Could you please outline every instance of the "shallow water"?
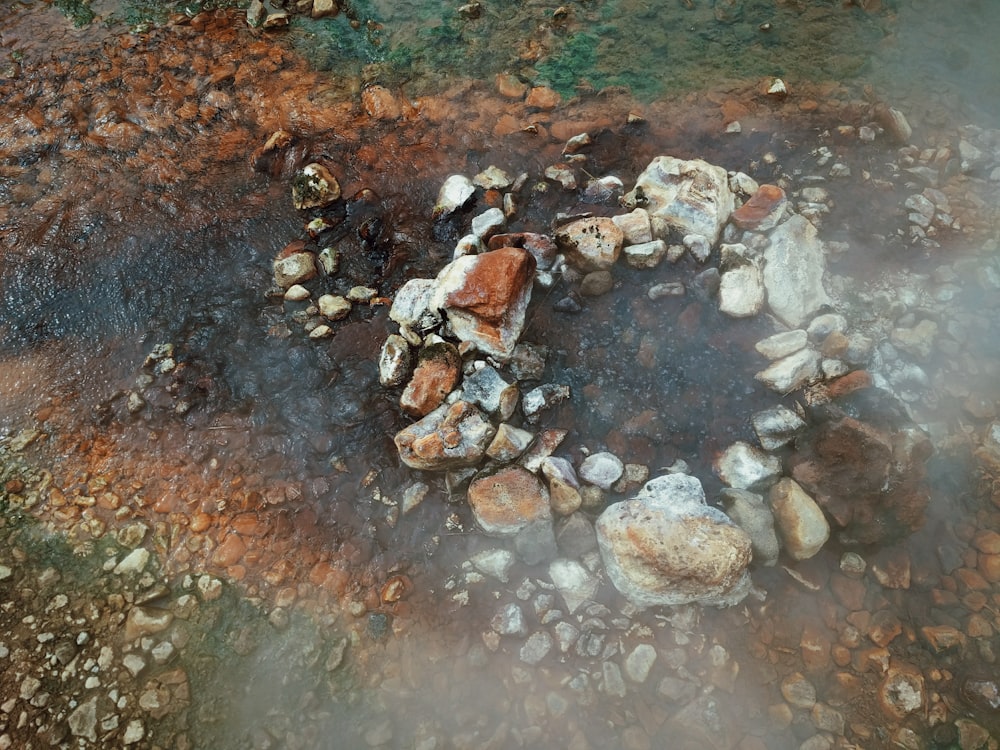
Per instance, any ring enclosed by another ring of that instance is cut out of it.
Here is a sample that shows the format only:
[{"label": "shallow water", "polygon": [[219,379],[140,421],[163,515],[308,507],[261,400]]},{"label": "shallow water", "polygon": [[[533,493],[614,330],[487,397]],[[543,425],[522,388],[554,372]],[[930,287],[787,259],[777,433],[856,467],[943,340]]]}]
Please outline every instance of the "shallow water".
[{"label": "shallow water", "polygon": [[[659,746],[691,729],[683,710],[723,716],[699,745],[796,747],[815,730],[803,713],[786,729],[767,723],[778,677],[801,668],[802,629],[840,630],[837,607],[776,570],[758,573],[770,601],[680,625],[649,614],[607,636],[624,653],[641,641],[684,652],[701,691],[699,701],[657,693],[658,679],[677,674],[664,665],[622,699],[607,694],[600,658],[561,654],[531,673],[521,663],[516,639],[489,653],[480,641],[496,608],[533,571],[520,568],[510,585],[468,583],[461,563],[493,543],[477,534],[465,504],[450,504],[441,478],[424,476],[432,492],[415,512],[400,519],[391,502],[416,477],[400,468],[390,438],[407,421],[377,381],[375,358],[389,327],[385,306],[357,309],[327,345],[310,342],[282,306],[266,299],[272,257],[288,242],[306,236],[287,196],[288,164],[262,175],[248,168],[249,154],[278,126],[298,136],[295,159],[322,158],[339,166],[345,196],[370,187],[378,200],[350,202],[336,233],[347,262],[323,289],[340,293],[361,282],[389,297],[406,278],[436,274],[471,215],[435,227],[428,215],[443,177],[496,165],[539,181],[544,167],[559,159],[566,122],[600,132],[586,169],[630,182],[656,153],[698,156],[765,181],[817,172],[814,149],[829,146],[854,169],[888,179],[896,148],[827,134],[846,118],[864,125],[868,96],[904,110],[919,138],[941,145],[961,124],[995,125],[1000,109],[990,35],[1000,8],[990,3],[888,2],[872,13],[839,2],[572,3],[564,19],[543,3],[487,4],[480,19],[465,19],[440,3],[356,3],[357,32],[346,14],[317,23],[296,20],[285,37],[246,31],[236,11],[127,35],[119,24],[145,23],[133,4],[93,3],[98,19],[75,30],[52,5],[16,5],[1,28],[4,109],[11,114],[0,141],[0,287],[0,426],[10,434],[36,424],[52,435],[33,455],[51,466],[66,503],[39,508],[39,515],[78,540],[96,536],[90,519],[116,526],[115,500],[91,509],[71,499],[111,488],[134,517],[165,526],[155,543],[172,578],[208,569],[264,603],[291,589],[305,612],[336,613],[335,631],[352,632],[352,686],[318,687],[309,627],[262,635],[254,666],[220,646],[197,670],[206,699],[190,731],[205,747],[327,747],[329,734],[344,734],[337,746],[373,746],[385,721],[396,728],[385,743],[406,748],[420,732],[455,746],[586,746]],[[540,294],[525,339],[552,348],[546,378],[572,385],[573,399],[545,418],[568,431],[567,450],[609,448],[656,471],[682,458],[714,496],[713,457],[734,440],[752,438],[748,415],[778,399],[752,380],[760,364],[751,346],[769,330],[763,321],[729,321],[698,297],[649,301],[650,274],[621,270],[614,294],[588,301],[583,315],[557,314]],[[823,224],[824,237],[851,245],[831,263],[833,272],[892,286],[899,270],[929,273],[948,256],[917,250],[893,232],[906,226],[902,186],[829,182],[837,209]],[[995,403],[996,330],[972,320],[961,365],[963,385],[920,416],[945,426],[971,417],[956,406],[972,391]],[[956,537],[955,528],[997,524],[981,497],[969,500],[969,473],[946,463],[931,520],[918,541]],[[581,99],[551,113],[497,96],[493,76],[500,71]],[[417,102],[397,123],[374,122],[359,110],[357,92],[373,81]],[[997,221],[987,205],[961,205],[972,231],[943,237],[944,253],[959,254],[987,243]],[[575,199],[551,189],[526,193],[520,225],[541,230]],[[872,588],[866,609],[895,608],[915,633],[931,582],[918,594]],[[982,266],[974,259],[963,282],[969,315],[996,316],[994,287],[976,287]],[[411,576],[415,587],[398,606],[379,601],[382,582],[399,570]],[[973,649],[940,657],[940,665],[962,673],[994,646],[990,635]],[[145,358],[160,343],[172,343],[180,368],[159,374]],[[840,550],[833,544],[803,570],[825,584]],[[783,76],[794,97],[774,103],[759,93],[759,79]],[[742,666],[741,679],[725,687],[714,643]],[[690,282],[700,268],[684,261],[652,278]],[[393,615],[389,639],[372,638],[369,613]],[[373,214],[384,228],[371,244],[357,232]],[[866,702],[850,718],[878,729],[880,720]],[[141,391],[146,405],[132,416],[126,406],[129,391]],[[605,585],[599,598],[615,612],[620,604]],[[739,137],[721,132],[733,118],[744,124]],[[534,605],[530,628],[540,627],[545,607]],[[626,125],[629,111],[645,114],[645,124]],[[995,715],[972,714],[995,731]],[[875,732],[872,747],[894,741]]]}]

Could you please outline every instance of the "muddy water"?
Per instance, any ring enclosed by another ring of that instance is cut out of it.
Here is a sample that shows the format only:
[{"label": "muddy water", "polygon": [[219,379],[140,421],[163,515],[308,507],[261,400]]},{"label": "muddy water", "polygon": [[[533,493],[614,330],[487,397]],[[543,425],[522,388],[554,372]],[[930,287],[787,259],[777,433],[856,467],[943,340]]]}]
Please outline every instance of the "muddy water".
[{"label": "muddy water", "polygon": [[[724,613],[635,616],[613,625],[621,604],[606,587],[600,596],[615,657],[652,642],[663,655],[651,678],[619,697],[607,690],[601,654],[557,656],[530,671],[520,660],[521,641],[511,639],[492,654],[482,640],[499,601],[523,600],[533,630],[546,614],[539,592],[513,593],[534,571],[518,568],[510,584],[472,583],[460,565],[489,546],[435,476],[425,503],[401,519],[390,503],[415,477],[399,468],[390,438],[404,423],[391,393],[378,388],[374,357],[389,327],[384,306],[355,310],[328,345],[310,342],[285,308],[266,297],[273,254],[305,232],[287,197],[291,162],[264,174],[249,168],[249,155],[277,127],[296,134],[295,163],[318,157],[337,165],[346,196],[368,187],[378,200],[348,202],[337,232],[347,263],[328,291],[366,283],[388,297],[406,278],[435,274],[470,217],[437,227],[428,218],[437,188],[450,172],[473,174],[491,164],[539,179],[545,166],[558,161],[566,134],[601,132],[587,168],[631,180],[656,153],[696,156],[767,180],[814,171],[813,149],[828,144],[854,169],[888,178],[893,148],[862,151],[853,140],[822,135],[840,122],[865,123],[864,83],[910,115],[920,138],[969,120],[989,125],[994,80],[949,51],[990,7],[907,3],[872,13],[831,3],[742,3],[741,16],[719,18],[709,5],[620,3],[576,6],[559,22],[539,3],[491,9],[477,26],[429,4],[358,4],[363,30],[351,31],[345,14],[313,26],[296,23],[285,40],[245,30],[237,13],[206,14],[132,35],[100,22],[75,31],[54,6],[18,5],[3,25],[5,130],[3,134],[0,419],[8,434],[36,428],[46,435],[25,450],[52,471],[55,487],[33,511],[74,545],[98,539],[129,521],[143,520],[175,591],[185,591],[184,574],[207,571],[233,584],[233,594],[295,613],[286,630],[246,615],[243,626],[222,618],[217,629],[245,632],[250,646],[227,649],[206,638],[204,661],[189,669],[200,706],[166,729],[163,743],[179,747],[185,733],[203,747],[448,746],[665,746],[708,716],[709,735],[682,741],[723,747],[796,747],[817,730],[801,711],[785,726],[767,710],[782,701],[777,683],[803,666],[802,632],[840,632],[844,613],[822,595],[840,552],[835,546],[803,569],[819,594],[777,570],[759,573],[769,603]],[[754,382],[753,343],[768,332],[764,321],[733,323],[697,296],[652,302],[645,295],[650,276],[622,270],[614,294],[589,301],[581,315],[556,313],[549,298],[538,302],[524,338],[552,349],[546,377],[572,385],[574,398],[546,418],[569,432],[570,450],[607,448],[656,470],[682,458],[713,492],[712,459],[719,448],[750,436],[748,414],[777,400]],[[924,272],[939,262],[891,235],[904,226],[899,193],[870,184],[833,187],[837,211],[823,229],[852,248],[835,262],[836,272],[887,278],[903,264]],[[948,464],[940,485],[966,502],[960,510],[938,506],[918,542],[945,537],[968,542],[970,525],[996,523],[970,486],[971,467]],[[550,112],[498,96],[491,75],[503,70],[583,98]],[[831,687],[824,697],[857,725],[850,737],[877,747],[895,741],[873,701],[852,702]],[[920,595],[873,587],[864,608],[900,611],[912,635],[940,572],[932,559]],[[362,113],[355,95],[371,79],[415,98],[398,122],[378,122]],[[541,230],[573,201],[550,187],[524,196],[523,227]],[[988,235],[992,218],[972,201],[960,207],[977,234],[947,238],[949,252],[966,252]],[[988,652],[988,637],[960,657],[915,652],[921,667],[961,670]],[[995,339],[986,336],[971,390],[993,399]],[[797,96],[781,103],[761,97],[757,78],[785,75]],[[336,636],[353,634],[346,673],[325,670]],[[409,578],[407,596],[392,605],[379,600],[383,582],[400,572]],[[912,68],[942,87],[934,98],[910,93]],[[168,342],[177,367],[161,373],[147,355]],[[655,279],[691,282],[700,268],[683,262]],[[374,214],[383,226],[377,242],[365,243],[357,231]],[[969,274],[970,311],[991,303]],[[732,118],[744,124],[740,138],[721,133]],[[944,401],[934,419],[954,420],[954,404]],[[984,726],[995,728],[995,716],[971,710]],[[130,413],[131,392],[141,393],[145,406]],[[511,41],[496,54],[497,26]],[[644,114],[645,123],[626,125],[628,112]],[[946,45],[944,65],[927,50]]]}]

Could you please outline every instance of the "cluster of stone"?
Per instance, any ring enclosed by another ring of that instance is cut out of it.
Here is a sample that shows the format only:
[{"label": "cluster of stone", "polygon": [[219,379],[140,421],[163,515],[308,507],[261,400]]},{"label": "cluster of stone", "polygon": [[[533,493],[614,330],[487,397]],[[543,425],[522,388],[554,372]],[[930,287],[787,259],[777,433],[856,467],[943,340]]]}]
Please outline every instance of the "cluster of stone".
[{"label": "cluster of stone", "polygon": [[[909,481],[897,504],[879,497],[874,485],[927,458],[918,430],[881,430],[848,417],[809,429],[805,415],[780,405],[752,416],[759,444],[735,443],[719,455],[713,468],[728,488],[719,499],[728,515],[708,503],[699,480],[682,472],[647,481],[647,467],[635,466],[633,483],[620,484],[626,465],[611,453],[592,454],[579,467],[555,453],[565,432],[534,431],[543,410],[570,396],[567,386],[546,382],[521,395],[522,382],[542,377],[545,354],[520,340],[534,283],[551,288],[559,278],[580,284],[581,291],[612,288],[610,272],[623,255],[632,268],[650,268],[688,253],[714,277],[720,311],[735,318],[767,313],[780,331],[757,344],[769,363],[756,378],[781,395],[808,387],[809,399],[823,403],[873,384],[861,367],[872,355],[873,341],[849,328],[844,316],[826,311],[834,301],[824,286],[825,250],[813,222],[794,210],[797,204],[818,219],[829,201],[822,191],[803,189],[792,202],[778,185],[758,185],[749,177],[705,162],[663,156],[655,158],[620,201],[628,212],[612,216],[565,216],[553,235],[505,231],[516,210],[512,199],[471,219],[472,232],[457,243],[452,261],[433,279],[412,279],[397,292],[389,315],[400,329],[386,340],[380,360],[381,382],[401,389],[400,408],[418,420],[394,436],[401,461],[414,469],[448,472],[449,488],[470,480],[467,499],[480,529],[489,536],[510,539],[519,557],[530,565],[557,558],[553,576],[587,600],[599,563],[619,592],[638,608],[694,602],[723,606],[740,602],[750,591],[749,564],[776,565],[782,550],[793,562],[814,557],[832,534],[828,514],[840,526],[843,541],[873,542],[873,527],[909,531],[919,523],[925,499]],[[456,174],[441,187],[434,218],[446,217],[470,203],[478,186],[504,189],[514,182],[493,166],[474,181]],[[560,555],[553,520],[602,511],[593,526],[586,515],[580,525],[597,544],[599,562],[591,545],[581,563]],[[862,497],[844,497],[844,486],[856,491],[858,482],[835,482],[826,467],[839,461],[851,472],[864,460],[860,453],[845,462],[843,443],[860,440],[861,451],[874,456]],[[566,144],[567,163],[545,171],[551,181],[575,180],[572,156],[590,140],[583,134]],[[605,507],[602,490],[631,491],[643,488],[631,498]],[[621,181],[593,179],[586,189],[614,195]],[[794,442],[798,449],[787,463],[772,453]]]},{"label": "cluster of stone", "polygon": [[248,25],[255,28],[262,28],[266,30],[282,29],[288,26],[293,15],[301,15],[316,19],[335,16],[341,11],[341,3],[337,0],[269,0],[265,3],[261,0],[252,0],[247,7],[246,16]]}]

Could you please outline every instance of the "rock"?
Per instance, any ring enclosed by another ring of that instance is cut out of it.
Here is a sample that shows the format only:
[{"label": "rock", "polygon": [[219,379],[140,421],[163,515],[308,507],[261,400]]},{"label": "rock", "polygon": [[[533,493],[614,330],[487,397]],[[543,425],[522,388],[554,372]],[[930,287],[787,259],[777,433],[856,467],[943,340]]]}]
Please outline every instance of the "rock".
[{"label": "rock", "polygon": [[298,252],[276,259],[273,264],[273,272],[275,284],[282,289],[287,289],[296,284],[300,284],[316,277],[318,272],[316,267],[315,256],[308,252]]},{"label": "rock", "polygon": [[724,606],[739,603],[749,591],[750,583],[746,570],[751,558],[751,542],[748,536],[720,511],[707,505],[700,481],[688,475],[674,474],[652,479],[635,498],[611,505],[598,518],[596,528],[599,547],[608,577],[625,598],[640,608],[698,602],[708,605]]},{"label": "rock", "polygon": [[765,293],[761,268],[758,260],[735,251],[726,256],[725,248],[741,248],[746,251],[742,245],[723,245],[723,261],[725,270],[721,273],[719,292],[719,309],[723,313],[736,318],[752,317],[760,312],[765,302]]},{"label": "rock", "polygon": [[478,553],[471,560],[474,567],[481,572],[506,584],[509,580],[509,573],[515,562],[515,555],[508,550],[498,549],[493,549]]},{"label": "rock", "polygon": [[270,30],[286,28],[290,22],[290,14],[284,11],[277,11],[268,13],[262,24],[262,28],[266,30]]},{"label": "rock", "polygon": [[143,548],[137,548],[131,552],[116,565],[113,572],[117,575],[136,575],[144,570],[150,558],[150,552]]},{"label": "rock", "polygon": [[394,387],[402,384],[408,377],[411,371],[409,346],[404,338],[397,334],[391,334],[386,340],[382,347],[379,359],[379,374],[380,384],[384,387]]},{"label": "rock", "polygon": [[429,279],[411,279],[398,290],[388,316],[400,326],[402,336],[412,345],[420,345],[423,334],[437,327],[441,321],[440,314],[430,306],[436,285],[435,280]]},{"label": "rock", "polygon": [[582,513],[574,513],[557,522],[555,533],[557,546],[560,554],[570,558],[579,558],[597,548],[596,534],[593,525],[586,515]]},{"label": "rock", "polygon": [[519,656],[522,661],[533,666],[539,664],[548,654],[551,651],[553,644],[552,638],[547,631],[539,631],[532,634],[525,642],[520,651]]},{"label": "rock", "polygon": [[813,499],[792,479],[783,478],[770,489],[769,500],[774,517],[774,522],[782,541],[785,552],[794,560],[804,560],[813,557],[822,547],[829,538],[830,528],[823,512]]},{"label": "rock", "polygon": [[808,342],[808,333],[803,329],[796,329],[775,334],[758,342],[755,347],[758,352],[770,360],[778,360],[795,353],[805,348]]},{"label": "rock", "polygon": [[533,256],[523,249],[507,247],[476,256],[463,256],[451,262],[439,273],[431,300],[431,308],[443,310],[456,337],[474,344],[480,351],[503,360],[509,358],[522,331],[529,302],[536,263]]},{"label": "rock", "polygon": [[286,290],[283,296],[285,301],[298,302],[306,300],[310,297],[310,291],[300,284],[294,284]]},{"label": "rock", "polygon": [[755,378],[769,388],[781,394],[787,394],[817,379],[820,373],[821,356],[816,352],[810,349],[803,349],[795,353],[774,362],[764,370],[757,373]]},{"label": "rock", "polygon": [[551,526],[551,509],[547,490],[535,476],[521,467],[511,466],[488,475],[479,477],[471,483],[468,492],[468,501],[478,524],[487,535],[498,537],[514,537],[529,524],[546,523]]},{"label": "rock", "polygon": [[971,719],[963,718],[959,718],[954,721],[958,734],[958,746],[960,750],[986,750],[994,745],[994,738],[988,730]]},{"label": "rock", "polygon": [[550,501],[554,513],[561,516],[570,515],[580,508],[582,501],[579,482],[571,463],[564,458],[548,457],[541,462],[541,471],[548,481]]},{"label": "rock", "polygon": [[788,703],[797,708],[810,709],[816,704],[817,695],[815,687],[800,673],[794,673],[782,680],[781,689],[782,695]]},{"label": "rock", "polygon": [[806,329],[809,340],[816,342],[824,342],[831,334],[844,334],[847,329],[847,319],[842,315],[834,313],[828,313],[817,316],[811,320]]},{"label": "rock", "polygon": [[[400,397],[400,406],[406,413],[416,417],[423,417],[441,405],[447,396],[455,387],[461,377],[462,361],[456,347],[446,342],[438,342],[422,348],[412,377]],[[473,399],[466,399],[474,404]]]},{"label": "rock", "polygon": [[624,471],[624,464],[618,457],[609,452],[597,452],[584,459],[579,468],[578,474],[581,480],[607,491],[622,475]]},{"label": "rock", "polygon": [[305,167],[293,177],[291,187],[293,203],[296,209],[300,210],[325,207],[333,203],[341,197],[341,189],[336,179],[322,164],[312,163]]},{"label": "rock", "polygon": [[909,328],[898,327],[893,330],[890,337],[891,343],[900,350],[920,360],[927,360],[932,352],[939,326],[931,320],[922,320],[916,326]]},{"label": "rock", "polygon": [[506,224],[506,219],[502,210],[498,208],[492,208],[473,218],[471,226],[471,230],[473,235],[485,241],[503,229]]},{"label": "rock", "polygon": [[402,107],[398,99],[388,88],[378,85],[371,85],[364,88],[361,93],[361,101],[363,110],[371,119],[381,121],[393,121],[399,119],[402,114]]},{"label": "rock", "polygon": [[508,463],[515,460],[525,452],[534,439],[534,434],[505,422],[498,425],[495,436],[486,451],[486,456],[502,463]]},{"label": "rock", "polygon": [[746,231],[765,232],[775,227],[782,217],[787,204],[787,200],[784,190],[777,186],[765,184],[760,186],[749,200],[733,212],[731,219],[736,226]]},{"label": "rock", "polygon": [[624,698],[626,694],[626,686],[622,677],[620,669],[616,663],[612,661],[604,661],[602,665],[603,679],[602,686],[604,691],[607,695],[619,698]]},{"label": "rock", "polygon": [[578,183],[576,173],[571,165],[564,163],[558,163],[547,167],[544,171],[544,175],[548,179],[559,183],[564,190],[576,190]]},{"label": "rock", "polygon": [[866,544],[886,543],[910,533],[922,525],[928,496],[924,483],[926,460],[930,457],[931,446],[925,435],[915,428],[892,431],[849,417],[822,423],[797,438],[795,453],[788,459],[792,477],[814,497],[840,531],[842,541]]},{"label": "rock", "polygon": [[724,483],[730,487],[752,490],[766,488],[777,480],[781,472],[781,462],[775,457],[745,442],[738,441],[723,451],[716,459],[714,463],[715,472]]},{"label": "rock", "polygon": [[829,304],[830,300],[823,285],[825,266],[824,250],[815,228],[809,221],[800,216],[794,216],[774,230],[770,236],[770,243],[764,251],[765,264],[763,272],[764,285],[767,291],[768,305],[776,317],[791,328],[799,327],[824,305]]},{"label": "rock", "polygon": [[142,740],[145,735],[145,729],[141,719],[134,719],[129,721],[122,739],[122,743],[127,746],[134,744]]},{"label": "rock", "polygon": [[530,423],[537,422],[542,411],[548,409],[570,397],[570,388],[564,385],[552,384],[544,384],[524,394],[522,401],[522,410],[526,419]]},{"label": "rock", "polygon": [[320,314],[330,320],[341,320],[347,316],[352,308],[352,304],[345,298],[338,295],[324,294],[317,299],[317,304]]},{"label": "rock", "polygon": [[668,247],[663,240],[655,240],[649,242],[626,245],[624,251],[626,262],[630,267],[640,269],[652,269],[659,265],[667,253]]},{"label": "rock", "polygon": [[125,630],[125,640],[130,642],[142,636],[155,634],[166,630],[173,621],[173,615],[170,611],[149,607],[135,606],[130,609],[126,619]]},{"label": "rock", "polygon": [[712,247],[712,243],[706,236],[696,233],[690,233],[683,236],[682,242],[684,246],[695,260],[699,263],[704,263],[710,258]]},{"label": "rock", "polygon": [[896,142],[901,145],[905,145],[909,143],[912,135],[912,129],[906,118],[899,110],[883,105],[876,108],[875,116],[879,123]]},{"label": "rock", "polygon": [[442,405],[414,424],[397,433],[394,440],[401,459],[410,468],[427,470],[444,470],[472,466],[479,462],[496,431],[482,412],[472,404],[461,400],[451,404]]},{"label": "rock", "polygon": [[546,110],[555,108],[561,102],[561,96],[551,88],[543,86],[538,86],[530,89],[525,100],[525,105],[537,109]]},{"label": "rock", "polygon": [[548,351],[547,347],[523,343],[519,343],[515,348],[511,358],[507,364],[513,376],[519,381],[541,379],[545,368]]},{"label": "rock", "polygon": [[613,216],[612,220],[621,230],[623,234],[623,241],[626,246],[646,244],[653,240],[651,223],[649,215],[645,209],[636,207],[630,213]]},{"label": "rock", "polygon": [[311,17],[315,19],[336,16],[339,11],[339,5],[337,0],[313,0],[311,12]]},{"label": "rock", "polygon": [[917,669],[908,665],[896,665],[890,667],[879,689],[879,696],[882,707],[891,718],[901,720],[907,715],[918,711],[923,707],[925,698],[923,677]]},{"label": "rock", "polygon": [[648,211],[653,223],[653,233],[656,238],[667,240],[667,231],[672,230],[682,235],[702,234],[714,245],[717,241],[721,230],[733,211],[734,197],[730,190],[726,171],[701,160],[686,161],[668,156],[661,156],[654,159],[638,178],[634,189],[623,197],[623,204],[630,208],[641,207]]},{"label": "rock", "polygon": [[767,567],[776,565],[780,554],[780,548],[775,529],[773,514],[761,495],[740,489],[726,488],[720,494],[720,501],[726,513],[750,537],[753,554],[753,562],[757,565]]},{"label": "rock", "polygon": [[446,180],[439,192],[432,215],[435,220],[446,217],[464,206],[472,197],[475,193],[475,187],[469,179],[462,175],[451,175]]},{"label": "rock", "polygon": [[626,658],[624,664],[626,676],[632,681],[640,684],[645,683],[657,659],[657,652],[653,644],[643,643],[636,646]]},{"label": "rock", "polygon": [[619,257],[624,241],[623,232],[612,219],[604,217],[582,218],[564,226],[555,235],[556,242],[571,264],[583,271],[607,270],[613,266]]},{"label": "rock", "polygon": [[490,165],[489,167],[478,174],[472,180],[473,184],[486,190],[494,189],[499,190],[506,190],[512,185],[513,180],[508,174],[498,167],[494,165]]},{"label": "rock", "polygon": [[610,272],[602,270],[588,273],[581,281],[580,290],[580,294],[585,297],[597,297],[606,294],[612,290],[614,286],[613,278]]},{"label": "rock", "polygon": [[267,11],[261,0],[251,0],[246,12],[246,17],[248,25],[254,28],[260,27],[262,25],[267,13]]},{"label": "rock", "polygon": [[510,418],[517,405],[519,394],[516,384],[511,384],[505,381],[493,367],[486,365],[466,376],[463,382],[463,398],[477,405],[489,414],[497,416],[500,420],[506,420]]},{"label": "rock", "polygon": [[68,715],[67,721],[71,734],[78,737],[83,737],[93,742],[97,741],[96,731],[97,715],[97,697],[95,696],[82,703]]},{"label": "rock", "polygon": [[789,408],[782,405],[779,405],[754,414],[751,418],[753,428],[763,448],[769,451],[775,450],[788,443],[807,426],[804,420]]},{"label": "rock", "polygon": [[571,615],[577,611],[582,604],[593,599],[599,587],[599,580],[582,565],[574,560],[562,559],[555,559],[549,565],[549,577],[565,602],[567,614]]},{"label": "rock", "polygon": [[498,612],[491,620],[491,629],[498,634],[502,636],[508,636],[523,637],[527,635],[527,627],[522,610],[516,603],[512,602],[502,606]]}]

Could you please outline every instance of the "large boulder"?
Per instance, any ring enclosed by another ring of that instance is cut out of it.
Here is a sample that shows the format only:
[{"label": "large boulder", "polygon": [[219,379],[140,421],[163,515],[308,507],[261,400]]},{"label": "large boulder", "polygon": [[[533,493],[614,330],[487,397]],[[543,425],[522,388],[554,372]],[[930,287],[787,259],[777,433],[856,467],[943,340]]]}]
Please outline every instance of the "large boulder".
[{"label": "large boulder", "polygon": [[730,189],[726,170],[699,159],[687,161],[669,156],[661,156],[654,159],[637,179],[634,189],[623,198],[623,203],[629,208],[644,207],[650,215],[654,237],[667,240],[670,229],[682,236],[694,234],[705,236],[713,246],[717,241],[721,230],[729,218],[734,208],[734,196]]},{"label": "large boulder", "polygon": [[425,470],[444,470],[474,466],[482,458],[496,431],[486,416],[474,405],[461,400],[451,404],[442,405],[417,422],[402,430],[395,436],[394,441],[401,459],[410,468]]},{"label": "large boulder", "polygon": [[430,308],[443,310],[456,337],[475,345],[480,351],[503,360],[509,358],[523,329],[527,309],[530,299],[536,261],[529,252],[521,248],[505,247],[479,255],[461,256],[446,266],[437,276]]},{"label": "large boulder", "polygon": [[599,547],[608,575],[615,587],[634,605],[641,608],[697,602],[708,605],[727,606],[740,602],[750,590],[750,580],[746,570],[752,555],[750,537],[721,511],[707,505],[700,481],[688,475],[676,474],[651,479],[634,498],[611,505],[598,518],[596,528]]},{"label": "large boulder", "polygon": [[764,252],[765,262],[763,277],[768,305],[775,316],[790,328],[797,328],[807,321],[819,308],[830,303],[830,299],[823,285],[823,276],[825,269],[824,249],[814,226],[802,216],[796,215],[776,228],[770,235],[770,243]]}]

